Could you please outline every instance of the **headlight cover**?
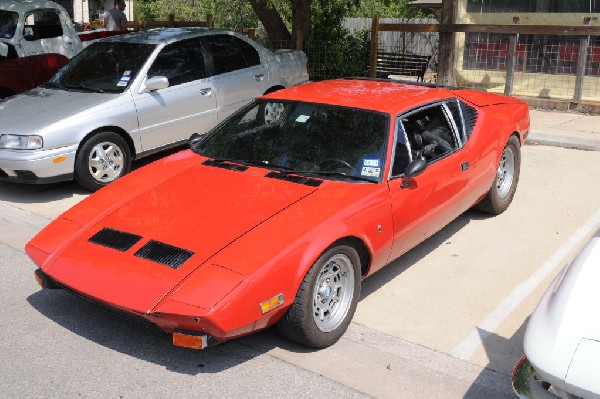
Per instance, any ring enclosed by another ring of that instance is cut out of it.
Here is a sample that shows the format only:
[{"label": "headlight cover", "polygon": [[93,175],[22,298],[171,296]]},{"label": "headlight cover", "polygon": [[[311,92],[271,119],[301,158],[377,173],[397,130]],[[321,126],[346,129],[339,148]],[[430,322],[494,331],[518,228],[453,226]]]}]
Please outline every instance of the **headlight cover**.
[{"label": "headlight cover", "polygon": [[43,137],[36,135],[22,135],[2,134],[0,137],[0,149],[6,149],[29,150],[38,149],[42,148],[43,144]]}]

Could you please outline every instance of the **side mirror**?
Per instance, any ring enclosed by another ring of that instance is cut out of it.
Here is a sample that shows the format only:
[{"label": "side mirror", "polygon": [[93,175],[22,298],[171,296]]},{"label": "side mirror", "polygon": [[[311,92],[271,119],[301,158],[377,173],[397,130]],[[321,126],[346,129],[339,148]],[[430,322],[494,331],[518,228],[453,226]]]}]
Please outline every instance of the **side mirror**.
[{"label": "side mirror", "polygon": [[5,59],[8,55],[9,48],[7,47],[9,46],[2,42],[0,42],[0,57],[5,57]]},{"label": "side mirror", "polygon": [[189,146],[193,149],[204,139],[204,135],[201,135],[197,133],[193,133],[190,137],[188,141]]},{"label": "side mirror", "polygon": [[34,30],[33,32],[33,28],[29,27],[25,27],[24,30],[23,35],[23,39],[27,41],[32,41],[36,40]]},{"label": "side mirror", "polygon": [[422,158],[418,158],[411,161],[407,166],[405,171],[405,175],[402,182],[401,187],[404,188],[408,187],[410,180],[414,177],[423,173],[427,166],[427,162]]},{"label": "side mirror", "polygon": [[169,87],[169,83],[168,78],[167,78],[163,76],[155,76],[147,80],[143,91],[146,92],[150,92],[158,90],[167,88]]}]

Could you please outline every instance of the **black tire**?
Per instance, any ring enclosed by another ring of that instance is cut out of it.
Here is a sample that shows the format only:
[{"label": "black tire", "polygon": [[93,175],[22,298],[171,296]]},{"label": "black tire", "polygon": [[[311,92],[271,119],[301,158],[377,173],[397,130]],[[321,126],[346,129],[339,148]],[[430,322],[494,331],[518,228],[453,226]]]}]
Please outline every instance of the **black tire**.
[{"label": "black tire", "polygon": [[130,171],[131,163],[131,155],[129,147],[123,138],[114,132],[105,132],[107,131],[94,134],[81,144],[77,153],[74,166],[75,180],[83,187],[91,191],[95,191],[109,184]]},{"label": "black tire", "polygon": [[485,198],[473,208],[477,210],[496,215],[500,214],[506,210],[512,202],[517,186],[519,180],[521,159],[520,143],[517,137],[513,135],[509,139],[503,150],[499,163],[496,177],[493,184]]},{"label": "black tire", "polygon": [[[277,324],[277,328],[281,334],[289,339],[304,345],[315,348],[325,348],[337,342],[347,329],[355,312],[360,294],[361,265],[359,256],[356,250],[348,245],[340,244],[331,247],[320,256],[309,270],[302,282],[295,298],[294,302]],[[333,289],[333,285],[340,286]]]}]

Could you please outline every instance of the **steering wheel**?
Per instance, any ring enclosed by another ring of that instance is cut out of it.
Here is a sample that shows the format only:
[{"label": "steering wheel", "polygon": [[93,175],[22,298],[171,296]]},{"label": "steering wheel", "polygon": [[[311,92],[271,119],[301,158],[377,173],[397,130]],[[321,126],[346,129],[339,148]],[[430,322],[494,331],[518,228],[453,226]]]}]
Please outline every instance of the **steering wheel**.
[{"label": "steering wheel", "polygon": [[340,165],[346,168],[351,169],[354,167],[347,162],[347,161],[337,158],[328,158],[318,164],[321,165],[329,163]]}]

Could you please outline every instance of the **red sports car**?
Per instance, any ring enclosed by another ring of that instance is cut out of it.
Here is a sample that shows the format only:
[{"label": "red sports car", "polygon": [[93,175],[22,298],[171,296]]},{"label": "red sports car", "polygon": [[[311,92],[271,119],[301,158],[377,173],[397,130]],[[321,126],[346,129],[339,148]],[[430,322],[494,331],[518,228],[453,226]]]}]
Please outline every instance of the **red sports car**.
[{"label": "red sports car", "polygon": [[173,335],[175,345],[200,348],[275,325],[287,338],[318,349],[335,343],[346,330],[354,314],[360,294],[361,280],[405,253],[473,206],[497,215],[511,204],[519,179],[521,147],[529,131],[528,105],[518,99],[463,89],[376,79],[344,79],[305,84],[265,95],[239,111],[204,136],[192,135],[189,149],[150,164],[100,190],[60,216],[27,244],[26,251],[39,267],[35,274],[42,287],[65,289]]}]

